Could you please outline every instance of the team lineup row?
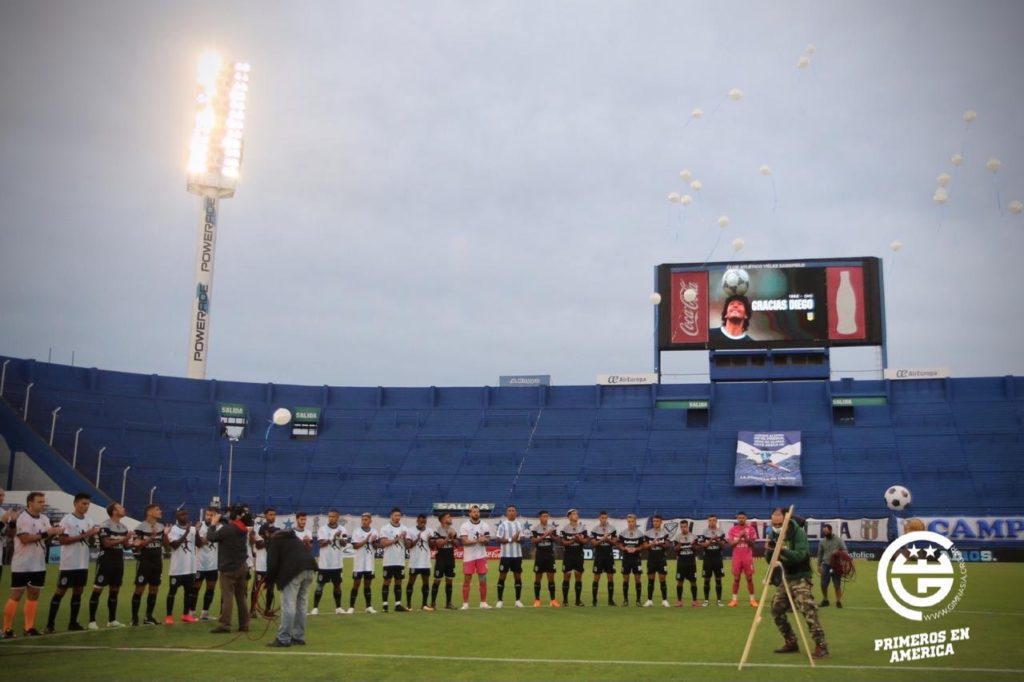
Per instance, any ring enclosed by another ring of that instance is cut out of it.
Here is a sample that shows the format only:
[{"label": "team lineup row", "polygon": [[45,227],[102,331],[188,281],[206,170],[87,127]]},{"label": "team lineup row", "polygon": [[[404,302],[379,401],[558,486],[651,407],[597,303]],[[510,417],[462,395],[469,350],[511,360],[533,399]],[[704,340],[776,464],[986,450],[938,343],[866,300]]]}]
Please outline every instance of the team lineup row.
[{"label": "team lineup row", "polygon": [[[567,512],[568,523],[556,527],[547,511],[540,511],[538,523],[529,528],[519,520],[516,506],[510,506],[495,528],[480,516],[479,507],[470,507],[469,517],[456,532],[450,513],[439,514],[437,528],[427,528],[427,515],[419,514],[414,528],[403,525],[401,509],[393,508],[388,522],[375,529],[370,514],[362,514],[359,527],[350,533],[333,510],[315,534],[306,526],[306,515],[299,512],[293,532],[310,549],[318,545],[317,584],[311,614],[316,615],[326,586],[332,585],[336,614],[354,614],[358,593],[363,591],[366,613],[377,613],[372,604],[372,586],[378,549],[383,553],[382,610],[412,610],[415,585],[419,578],[422,610],[434,611],[443,584],[446,609],[455,609],[452,592],[456,569],[455,547],[462,546],[463,560],[462,609],[468,609],[473,575],[477,576],[481,608],[487,609],[487,544],[496,541],[501,551],[495,608],[502,608],[507,576],[513,575],[514,607],[522,607],[523,544],[529,541],[534,548],[534,607],[541,607],[542,584],[546,581],[549,606],[568,606],[571,582],[575,581],[573,605],[582,606],[584,547],[593,547],[592,606],[598,606],[600,575],[605,574],[608,605],[616,606],[614,576],[616,572],[615,549],[621,557],[623,606],[630,605],[630,582],[635,586],[636,606],[653,607],[655,582],[659,584],[662,607],[668,607],[668,550],[676,551],[676,606],[682,607],[685,583],[689,581],[692,607],[710,605],[710,580],[714,579],[717,605],[722,607],[723,549],[732,548],[733,593],[729,606],[737,606],[741,576],[745,577],[751,606],[756,606],[753,583],[753,547],[758,535],[741,512],[727,534],[718,530],[717,517],[709,517],[706,531],[694,536],[684,520],[674,532],[666,529],[660,516],[653,516],[651,529],[639,529],[635,515],[628,516],[626,529],[615,529],[603,511],[592,529],[585,528],[574,509]],[[204,519],[192,526],[187,509],[176,510],[174,524],[163,525],[160,506],[147,506],[144,520],[132,532],[122,522],[125,510],[115,502],[107,508],[109,518],[97,527],[85,518],[90,498],[83,494],[75,497],[75,510],[52,529],[32,501],[14,524],[15,552],[12,562],[12,592],[5,609],[4,638],[14,637],[11,625],[22,591],[28,590],[25,624],[26,635],[40,634],[34,629],[35,601],[45,580],[44,545],[54,534],[62,547],[58,588],[52,597],[46,631],[52,633],[63,594],[72,590],[69,630],[84,630],[78,621],[82,593],[88,580],[89,542],[98,542],[99,552],[89,607],[89,629],[98,629],[96,616],[102,591],[108,589],[109,627],[120,627],[116,617],[118,593],[123,582],[125,549],[132,550],[136,558],[135,588],[132,597],[132,625],[157,623],[154,612],[163,570],[163,549],[171,550],[165,623],[172,624],[177,589],[184,590],[184,622],[208,620],[218,576],[219,509],[207,508]],[[267,508],[261,522],[244,526],[256,575],[250,597],[253,608],[259,591],[264,590],[268,612],[274,599],[273,585],[267,581],[267,543],[275,531],[276,510]],[[342,605],[343,560],[347,545],[353,553],[352,583],[347,607]],[[563,547],[561,601],[556,597],[556,545]],[[702,556],[703,602],[697,600],[697,559]],[[202,612],[197,616],[198,597],[204,582],[206,586]],[[145,619],[139,620],[141,601],[148,589]],[[642,598],[641,575],[647,573],[647,598]],[[402,587],[408,562],[410,573],[403,600]]]}]

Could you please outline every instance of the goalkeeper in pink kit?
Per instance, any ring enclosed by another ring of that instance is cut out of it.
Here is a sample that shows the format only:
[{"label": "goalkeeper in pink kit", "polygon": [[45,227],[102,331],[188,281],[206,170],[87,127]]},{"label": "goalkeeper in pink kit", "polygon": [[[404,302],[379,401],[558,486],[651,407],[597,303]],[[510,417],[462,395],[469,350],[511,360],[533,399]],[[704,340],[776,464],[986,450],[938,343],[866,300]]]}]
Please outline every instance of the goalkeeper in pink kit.
[{"label": "goalkeeper in pink kit", "polygon": [[757,536],[755,528],[748,524],[746,513],[741,511],[737,515],[737,523],[727,532],[727,540],[732,550],[732,569],[733,577],[732,598],[728,605],[732,607],[738,606],[738,597],[741,574],[745,575],[751,607],[758,607],[754,594],[753,573],[753,544]]}]

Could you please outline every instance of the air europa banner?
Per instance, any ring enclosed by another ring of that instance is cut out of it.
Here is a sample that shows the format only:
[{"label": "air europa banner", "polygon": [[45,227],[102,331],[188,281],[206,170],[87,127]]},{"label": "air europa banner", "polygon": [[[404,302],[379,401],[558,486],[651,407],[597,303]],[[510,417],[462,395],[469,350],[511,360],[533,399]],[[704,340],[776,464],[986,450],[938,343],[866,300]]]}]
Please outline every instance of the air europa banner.
[{"label": "air europa banner", "polygon": [[735,478],[735,486],[802,486],[801,461],[801,431],[763,432],[742,431],[738,433]]}]

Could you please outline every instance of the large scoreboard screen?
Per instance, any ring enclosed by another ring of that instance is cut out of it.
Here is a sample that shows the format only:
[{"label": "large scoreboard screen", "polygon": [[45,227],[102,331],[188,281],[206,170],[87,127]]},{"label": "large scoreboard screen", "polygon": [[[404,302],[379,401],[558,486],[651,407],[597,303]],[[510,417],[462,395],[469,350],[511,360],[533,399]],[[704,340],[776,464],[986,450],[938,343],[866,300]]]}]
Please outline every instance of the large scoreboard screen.
[{"label": "large scoreboard screen", "polygon": [[810,347],[865,345],[882,345],[883,317],[881,260],[873,257],[856,258],[689,264],[663,264],[657,267],[658,292],[662,295],[659,307],[659,348],[663,350]]}]

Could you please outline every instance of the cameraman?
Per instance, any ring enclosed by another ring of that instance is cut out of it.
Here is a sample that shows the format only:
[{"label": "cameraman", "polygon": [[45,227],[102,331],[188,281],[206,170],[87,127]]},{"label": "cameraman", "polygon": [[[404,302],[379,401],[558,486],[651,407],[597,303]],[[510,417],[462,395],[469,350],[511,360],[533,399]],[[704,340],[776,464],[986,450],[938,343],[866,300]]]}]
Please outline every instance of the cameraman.
[{"label": "cameraman", "polygon": [[238,611],[239,632],[248,632],[250,617],[247,601],[247,581],[248,575],[246,543],[253,520],[248,508],[243,505],[233,505],[229,511],[229,520],[225,523],[220,513],[213,513],[211,521],[214,527],[208,532],[207,539],[218,543],[218,567],[221,590],[221,613],[218,626],[210,632],[215,633],[230,633],[233,606],[232,598],[237,605]]}]

